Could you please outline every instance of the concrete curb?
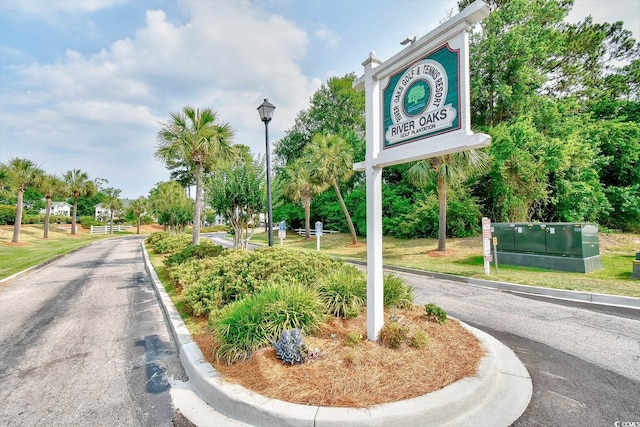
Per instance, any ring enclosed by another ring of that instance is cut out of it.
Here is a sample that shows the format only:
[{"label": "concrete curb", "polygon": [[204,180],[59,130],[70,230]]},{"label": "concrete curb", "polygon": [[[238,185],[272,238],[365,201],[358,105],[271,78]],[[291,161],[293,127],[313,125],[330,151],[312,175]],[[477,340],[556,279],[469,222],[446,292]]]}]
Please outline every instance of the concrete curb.
[{"label": "concrete curb", "polygon": [[[410,268],[385,265],[384,270],[396,271],[413,274],[477,286],[545,297],[564,300],[597,304],[623,307],[635,309],[640,309],[640,298],[578,291],[542,287],[494,281],[483,279],[471,278]],[[364,261],[349,259],[345,259],[345,262],[366,266],[366,262]]]},{"label": "concrete curb", "polygon": [[438,391],[412,399],[363,409],[309,406],[290,403],[265,397],[237,385],[222,381],[220,374],[206,360],[191,336],[151,264],[143,242],[146,269],[149,273],[171,330],[178,346],[181,360],[193,387],[202,399],[222,415],[251,425],[268,426],[284,426],[335,427],[347,425],[356,426],[421,425],[427,421],[430,425],[449,426],[480,425],[508,426],[519,418],[529,404],[532,394],[532,382],[527,370],[513,352],[488,334],[464,324],[480,340],[487,352],[480,365],[476,375],[462,379]]}]

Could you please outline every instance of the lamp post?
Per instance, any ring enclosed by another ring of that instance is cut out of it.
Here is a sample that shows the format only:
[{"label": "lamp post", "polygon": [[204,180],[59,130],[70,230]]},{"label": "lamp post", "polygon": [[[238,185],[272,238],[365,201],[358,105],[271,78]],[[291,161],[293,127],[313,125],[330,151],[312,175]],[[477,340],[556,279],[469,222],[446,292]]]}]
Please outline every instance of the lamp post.
[{"label": "lamp post", "polygon": [[268,125],[272,118],[276,107],[267,100],[269,99],[264,99],[264,101],[257,109],[261,119],[265,125],[266,156],[267,202],[267,217],[268,245],[273,247],[272,212],[271,189],[270,153],[270,149],[268,129]]}]

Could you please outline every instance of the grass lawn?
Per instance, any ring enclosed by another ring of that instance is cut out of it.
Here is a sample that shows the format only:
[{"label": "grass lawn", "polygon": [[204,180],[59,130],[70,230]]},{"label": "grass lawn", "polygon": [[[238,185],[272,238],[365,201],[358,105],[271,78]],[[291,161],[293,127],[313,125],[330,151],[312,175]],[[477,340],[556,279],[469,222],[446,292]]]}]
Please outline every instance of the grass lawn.
[{"label": "grass lawn", "polygon": [[[522,266],[499,265],[499,273],[495,273],[495,266],[491,263],[491,272],[488,276],[484,274],[481,237],[458,239],[447,239],[447,250],[443,253],[437,251],[437,239],[414,239],[406,240],[385,236],[383,240],[383,260],[386,265],[414,268],[421,270],[489,280],[588,292],[640,297],[640,280],[630,279],[636,252],[640,251],[640,234],[616,233],[600,233],[600,251],[603,264],[603,269],[585,274],[562,272]],[[321,252],[330,254],[347,259],[366,260],[366,238],[360,237],[356,246],[352,245],[350,234],[326,234],[321,237]],[[311,251],[316,251],[316,237],[306,240],[290,230],[284,242],[285,246]],[[255,235],[251,242],[267,244],[266,233]],[[274,239],[274,245],[280,245],[280,240]]]}]

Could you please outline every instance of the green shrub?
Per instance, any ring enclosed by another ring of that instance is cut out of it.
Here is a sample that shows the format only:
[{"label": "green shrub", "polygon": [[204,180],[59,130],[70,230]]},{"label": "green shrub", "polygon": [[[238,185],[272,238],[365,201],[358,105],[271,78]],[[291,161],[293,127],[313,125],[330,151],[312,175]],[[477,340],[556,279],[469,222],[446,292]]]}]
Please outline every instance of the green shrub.
[{"label": "green shrub", "polygon": [[93,216],[83,216],[78,219],[78,223],[80,223],[83,227],[88,228],[93,225],[94,226],[102,226],[106,225],[106,223],[101,221],[96,220]]},{"label": "green shrub", "polygon": [[395,308],[408,309],[413,307],[414,295],[414,290],[412,286],[407,285],[403,279],[396,275],[392,274],[385,274],[384,279],[384,307],[389,308]]},{"label": "green shrub", "polygon": [[156,232],[152,233],[146,238],[146,242],[152,246],[156,246],[154,245],[159,241],[167,238],[170,234],[165,231],[161,231],[163,232]]},{"label": "green shrub", "polygon": [[441,308],[433,303],[429,303],[424,306],[425,315],[429,320],[441,324],[446,324],[447,315],[445,311]]},{"label": "green shrub", "polygon": [[403,325],[395,319],[393,321],[391,318],[389,322],[385,323],[380,333],[380,339],[382,343],[386,346],[390,348],[398,348],[402,343],[406,341],[409,332],[409,328]]},{"label": "green shrub", "polygon": [[354,266],[344,265],[323,278],[318,286],[318,291],[325,307],[325,313],[338,317],[353,318],[358,316],[366,304],[366,278],[364,274]]},{"label": "green shrub", "polygon": [[220,344],[216,352],[216,359],[229,364],[250,357],[252,353],[280,336],[285,329],[293,329],[297,328],[303,331],[311,331],[323,320],[322,305],[315,290],[298,284],[270,284],[261,291],[255,294],[228,305],[210,316],[209,323]]},{"label": "green shrub", "polygon": [[347,337],[347,345],[350,346],[354,347],[359,345],[363,339],[363,335],[361,333],[353,332],[352,332],[347,334],[346,339]]},{"label": "green shrub", "polygon": [[5,205],[0,205],[0,225],[14,225],[15,221],[16,211],[17,210],[15,206]]},{"label": "green shrub", "polygon": [[192,236],[185,233],[176,234],[162,233],[158,234],[163,234],[162,237],[154,241],[153,245],[155,250],[159,254],[163,254],[174,253],[178,252],[182,250],[192,243]]},{"label": "green shrub", "polygon": [[410,344],[412,347],[417,349],[422,348],[428,345],[430,341],[430,337],[429,336],[426,332],[421,331],[417,331],[412,334],[410,341]]},{"label": "green shrub", "polygon": [[[319,256],[315,254],[307,254],[292,250],[279,248],[271,248],[248,252],[240,250],[224,251],[225,255],[210,259],[210,270],[205,279],[199,278],[195,284],[190,284],[188,280],[174,276],[173,279],[181,282],[185,290],[183,294],[187,305],[191,307],[205,307],[205,313],[221,308],[225,305],[246,297],[260,290],[268,283],[285,283],[300,284],[306,287],[315,287],[317,282],[327,271],[331,271],[340,266],[341,262],[332,259],[326,256]],[[216,302],[217,306],[208,306],[210,302]],[[199,298],[207,299],[208,303],[203,303]]]},{"label": "green shrub", "polygon": [[193,259],[202,259],[215,257],[219,255],[225,250],[222,246],[214,244],[214,243],[207,239],[202,239],[198,245],[190,244],[182,250],[171,255],[164,260],[164,264],[169,267],[180,264],[182,264],[188,260]]}]

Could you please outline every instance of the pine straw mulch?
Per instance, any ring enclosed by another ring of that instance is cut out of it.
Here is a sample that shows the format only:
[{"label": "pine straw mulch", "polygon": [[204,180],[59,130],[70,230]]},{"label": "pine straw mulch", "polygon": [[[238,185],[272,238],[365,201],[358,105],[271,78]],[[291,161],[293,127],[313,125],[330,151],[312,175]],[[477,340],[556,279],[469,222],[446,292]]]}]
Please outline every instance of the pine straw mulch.
[{"label": "pine straw mulch", "polygon": [[[385,348],[381,343],[368,341],[364,338],[357,346],[348,345],[347,334],[355,332],[366,338],[366,316],[348,320],[334,318],[329,323],[322,325],[319,332],[312,336],[305,336],[305,343],[309,349],[319,348],[322,355],[319,359],[299,365],[284,365],[276,356],[273,348],[260,349],[250,360],[230,365],[216,362],[214,354],[214,340],[209,334],[201,333],[194,337],[208,360],[222,375],[224,380],[239,384],[264,396],[289,402],[307,405],[366,408],[381,404],[417,397],[440,389],[462,378],[474,375],[485,351],[475,336],[453,319],[448,319],[445,326],[426,320],[420,306],[412,310],[394,310],[401,323],[410,329],[410,337],[413,331],[421,330],[429,334],[430,340],[427,346],[417,349],[405,344],[396,349]],[[384,314],[386,320],[392,312],[388,312]]]}]

